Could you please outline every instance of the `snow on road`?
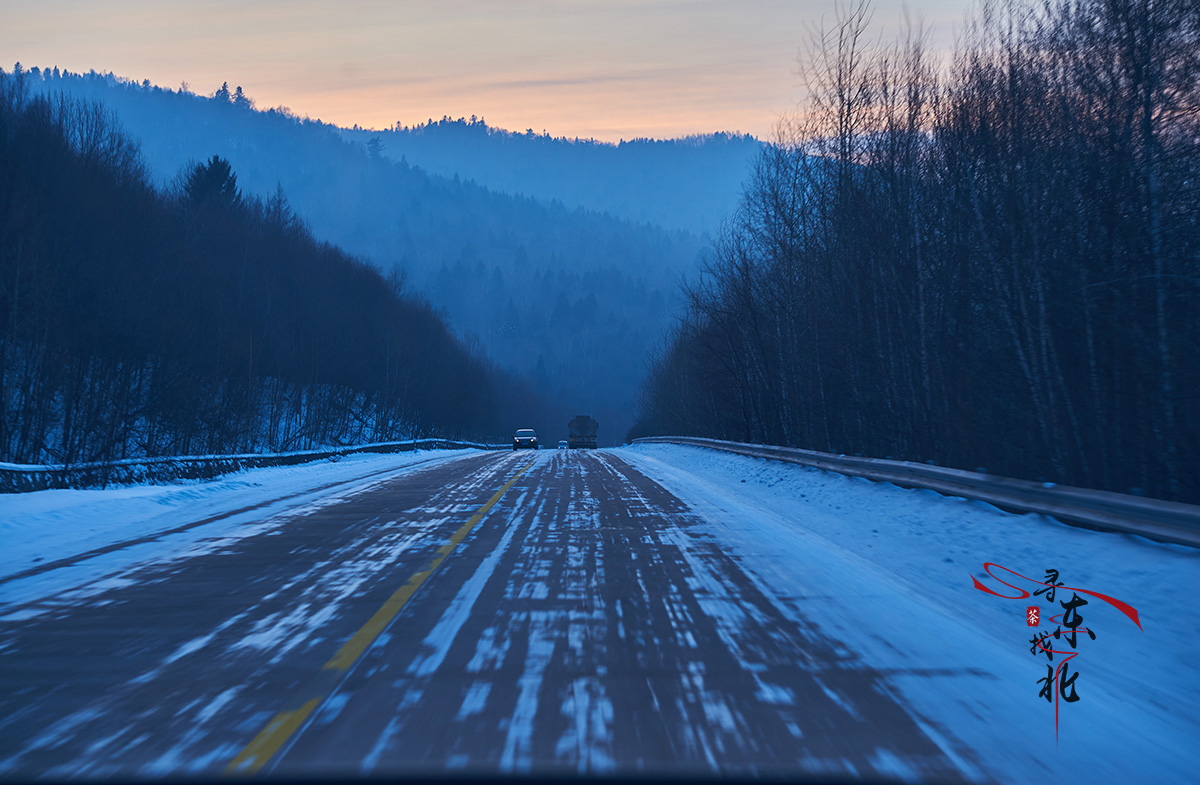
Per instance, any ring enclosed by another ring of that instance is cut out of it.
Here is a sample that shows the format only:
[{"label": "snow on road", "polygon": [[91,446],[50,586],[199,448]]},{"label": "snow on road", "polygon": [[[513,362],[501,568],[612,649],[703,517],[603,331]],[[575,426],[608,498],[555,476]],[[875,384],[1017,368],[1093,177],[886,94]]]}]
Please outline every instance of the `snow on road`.
[{"label": "snow on road", "polygon": [[[770,461],[691,447],[647,444],[620,451],[623,458],[688,504],[703,521],[703,531],[688,534],[711,538],[739,559],[767,597],[775,597],[797,624],[816,623],[823,633],[844,643],[847,657],[890,674],[890,685],[921,726],[968,777],[1015,782],[1041,781],[1048,776],[1088,782],[1193,781],[1200,766],[1200,668],[1195,659],[1200,619],[1200,551],[1132,536],[1089,531],[1037,515],[1012,515],[982,503]],[[1044,597],[1010,601],[974,589],[972,575],[993,590],[1015,594],[983,572],[984,562],[993,562],[1040,581],[1046,569],[1058,569],[1063,584],[1111,595],[1139,609],[1142,630],[1114,608],[1094,598],[1078,610],[1097,639],[1081,636],[1075,665],[1077,702],[1060,704],[1057,745],[1054,706],[1038,695],[1048,661],[1030,650],[1033,628],[1026,627],[1025,606],[1041,603],[1043,632],[1054,630],[1048,619],[1072,593],[1060,594],[1053,610]]]},{"label": "snow on road", "polygon": [[[0,494],[0,608],[29,602],[87,582],[92,592],[105,587],[94,580],[135,562],[186,551],[215,538],[262,534],[261,527],[245,527],[246,522],[269,521],[281,513],[297,514],[336,503],[384,481],[397,470],[422,468],[477,453],[473,450],[435,450],[387,454],[353,454],[336,461],[322,461],[292,466],[251,469],[206,481],[185,481],[164,485],[143,485],[94,490],[57,489],[19,494]],[[76,564],[14,578],[48,564],[134,540],[162,535],[156,539],[83,559]],[[171,534],[164,532],[206,519],[216,519],[199,527]]]},{"label": "snow on road", "polygon": [[[1200,621],[1200,551],[1130,536],[1088,531],[1040,516],[1007,514],[988,505],[784,464],[683,446],[639,445],[616,453],[688,505],[693,523],[661,535],[680,552],[704,612],[736,651],[739,605],[722,600],[731,592],[705,560],[710,545],[731,556],[784,617],[839,644],[837,669],[860,667],[887,674],[886,689],[967,778],[1025,783],[1049,777],[1088,782],[1193,781],[1200,762],[1195,742],[1200,736],[1200,668],[1194,658]],[[58,603],[115,584],[131,566],[151,560],[186,558],[233,538],[267,533],[280,519],[341,502],[387,480],[397,470],[421,471],[471,454],[468,450],[355,456],[337,462],[244,471],[211,481],[84,491],[58,490],[0,497],[0,614],[12,619],[15,607],[55,594]],[[1059,569],[1064,584],[1113,596],[1139,609],[1142,629],[1095,597],[1079,611],[1097,639],[1079,638],[1080,655],[1071,662],[1079,702],[1060,704],[1056,745],[1054,706],[1037,695],[1047,660],[1029,651],[1033,629],[1025,625],[1026,605],[1042,606],[1042,632],[1052,629],[1048,617],[1063,610],[1043,599],[1007,600],[974,589],[971,577],[1000,592],[1010,591],[983,572],[988,561],[1040,580],[1046,569]],[[588,736],[610,708],[592,680],[581,678],[562,709],[578,719],[579,735],[570,739],[603,764],[606,748]],[[467,581],[432,636],[428,667],[444,658],[445,644],[479,591],[480,579]],[[322,610],[315,605],[272,620],[278,625],[320,626]],[[799,699],[784,686],[758,678],[760,700],[788,705]],[[861,707],[826,677],[820,689],[852,717]],[[469,716],[487,701],[488,683],[476,684],[459,712]],[[135,543],[38,573],[37,568],[140,538]],[[535,635],[524,667],[528,675],[543,667]],[[176,651],[181,658],[208,641],[199,636]],[[224,691],[210,702],[212,714],[234,696]],[[887,751],[878,750],[874,768],[889,771]],[[901,779],[912,774],[896,759],[890,770]],[[486,634],[476,642],[483,657],[492,645]],[[502,553],[513,534],[507,528],[496,550]],[[173,529],[210,518],[212,522],[170,534]],[[535,510],[532,526],[553,516]],[[524,755],[514,736],[513,762]],[[484,558],[487,575],[497,559]],[[811,661],[814,672],[831,664]],[[41,612],[31,605],[16,615]]]}]

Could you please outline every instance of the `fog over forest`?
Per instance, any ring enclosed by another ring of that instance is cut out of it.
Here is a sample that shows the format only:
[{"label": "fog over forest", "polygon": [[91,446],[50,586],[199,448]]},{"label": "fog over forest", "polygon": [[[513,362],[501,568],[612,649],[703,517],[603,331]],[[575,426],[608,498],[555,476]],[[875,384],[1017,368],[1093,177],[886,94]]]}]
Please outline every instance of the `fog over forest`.
[{"label": "fog over forest", "polygon": [[280,188],[267,200],[242,192],[229,162],[218,156],[190,167],[177,186],[162,190],[150,182],[136,144],[102,105],[64,96],[30,96],[25,73],[0,71],[0,460],[28,464],[109,462],[128,458],[283,451],[387,441],[420,434],[494,438],[495,423],[548,410],[538,393],[462,345],[425,301],[406,292],[402,281],[313,237],[293,212]]},{"label": "fog over forest", "polygon": [[[214,85],[207,96],[102,74],[29,69],[22,78],[37,96],[68,96],[108,108],[137,143],[164,213],[187,227],[199,208],[182,197],[198,162],[227,165],[250,205],[229,219],[251,249],[276,204],[287,204],[306,225],[299,242],[315,260],[330,242],[382,277],[360,276],[382,314],[430,304],[450,327],[462,365],[499,392],[474,404],[473,429],[494,410],[491,439],[531,426],[553,444],[573,413],[599,419],[601,447],[634,435],[696,435],[925,462],[1010,476],[1194,502],[1200,498],[1200,353],[1197,194],[1200,140],[1200,15],[1194,2],[1112,4],[1084,0],[1073,5],[983,4],[948,59],[931,50],[920,27],[874,39],[869,4],[842,7],[801,58],[808,91],[803,111],[782,120],[773,145],[730,134],[614,145],[489,127],[481,118],[437,120],[376,130],[338,128],[279,109],[260,110],[237,83]],[[385,389],[388,404],[355,403],[378,420],[418,423],[405,389],[387,370],[358,391]],[[15,97],[12,128],[40,128],[83,140],[92,110],[40,118]],[[328,360],[298,363],[281,351],[277,366],[321,390]],[[223,374],[238,341],[216,340],[214,367]],[[183,231],[169,240],[202,259],[208,248]],[[60,165],[70,172],[90,155],[78,140]],[[24,311],[28,346],[37,345],[39,318]],[[19,248],[11,280],[26,286]],[[283,417],[293,410],[272,398],[266,409]],[[351,343],[380,337],[351,329]],[[63,251],[50,231],[46,254]],[[12,236],[23,233],[17,202]]]},{"label": "fog over forest", "polygon": [[601,211],[633,221],[644,221],[703,235],[713,233],[735,208],[749,164],[764,145],[751,136],[719,133],[671,140],[639,139],[610,144],[595,141],[558,139],[526,129],[522,134],[491,127],[481,118],[443,118],[408,127],[398,124],[381,132],[355,128],[343,132],[346,138],[377,146],[380,152],[397,160],[405,158],[438,175],[470,177],[489,188]]},{"label": "fog over forest", "polygon": [[498,438],[520,425],[532,425],[556,440],[564,429],[563,412],[588,412],[601,421],[601,444],[619,443],[632,423],[637,389],[645,376],[647,354],[660,340],[680,302],[679,283],[697,270],[705,235],[717,233],[722,215],[736,206],[741,182],[762,145],[749,137],[722,134],[672,141],[643,140],[617,145],[505,132],[474,120],[450,121],[378,132],[339,128],[297,116],[285,108],[259,110],[239,86],[215,85],[209,96],[104,74],[69,74],[52,67],[28,69],[34,94],[65,94],[102,103],[139,143],[151,179],[169,189],[189,166],[218,155],[230,162],[243,192],[265,198],[280,190],[317,239],[330,242],[387,272],[400,271],[410,292],[429,299],[471,349],[531,382],[548,403],[542,422],[496,423]]}]

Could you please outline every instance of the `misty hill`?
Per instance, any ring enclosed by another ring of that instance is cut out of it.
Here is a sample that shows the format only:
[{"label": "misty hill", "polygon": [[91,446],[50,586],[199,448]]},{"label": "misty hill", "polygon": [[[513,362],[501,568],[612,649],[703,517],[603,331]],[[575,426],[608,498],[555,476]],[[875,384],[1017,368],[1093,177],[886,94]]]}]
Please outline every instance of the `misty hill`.
[{"label": "misty hill", "polygon": [[521,134],[490,127],[480,118],[466,119],[431,121],[412,127],[396,126],[381,132],[354,128],[343,132],[346,137],[365,144],[377,138],[380,153],[448,177],[467,176],[490,188],[607,212],[620,217],[713,236],[724,218],[733,212],[750,165],[763,145],[751,136],[722,133],[669,140],[639,139],[612,144],[590,140],[558,138],[528,130]]},{"label": "misty hill", "polygon": [[228,94],[206,97],[97,74],[79,75],[33,69],[30,81],[35,92],[68,94],[99,101],[116,112],[124,126],[141,141],[142,154],[155,180],[170,184],[187,165],[217,154],[230,161],[244,192],[266,196],[280,188],[315,236],[375,263],[382,271],[400,270],[411,287],[426,295],[467,342],[502,366],[538,383],[538,390],[567,409],[594,414],[602,422],[601,443],[621,438],[632,422],[633,400],[645,370],[645,356],[668,324],[680,277],[694,270],[702,241],[693,234],[618,219],[609,215],[489,190],[468,179],[439,177],[402,161],[396,162],[342,136],[339,128],[297,117],[285,109],[260,111]]},{"label": "misty hill", "polygon": [[513,381],[462,346],[432,309],[371,266],[311,237],[280,194],[265,201],[243,194],[227,161],[216,157],[191,169],[179,189],[164,194],[150,184],[135,144],[99,104],[28,96],[19,77],[0,71],[0,381],[0,460],[29,463],[110,460],[131,457],[299,449],[332,444],[387,440],[434,433],[500,438],[496,423],[542,410],[524,384]]}]

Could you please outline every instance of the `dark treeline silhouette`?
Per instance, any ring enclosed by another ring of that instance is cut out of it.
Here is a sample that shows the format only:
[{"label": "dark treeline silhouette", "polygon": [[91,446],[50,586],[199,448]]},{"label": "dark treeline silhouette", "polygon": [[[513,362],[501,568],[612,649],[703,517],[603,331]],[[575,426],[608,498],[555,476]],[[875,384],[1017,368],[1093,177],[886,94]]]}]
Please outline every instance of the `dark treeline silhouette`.
[{"label": "dark treeline silhouette", "polygon": [[919,460],[1001,474],[1200,503],[1200,6],[1192,0],[1073,0],[1032,5],[987,3],[973,20],[946,76],[938,79],[917,30],[896,45],[868,43],[866,5],[843,10],[834,29],[816,33],[806,71],[811,78],[809,111],[781,126],[778,143],[761,155],[739,211],[714,244],[702,281],[690,290],[687,312],[652,366],[635,434],[680,433],[789,445],[842,453]]},{"label": "dark treeline silhouette", "polygon": [[120,130],[111,114],[94,102],[30,96],[22,72],[0,73],[0,460],[28,463],[106,460],[142,456],[295,449],[434,434],[492,438],[505,435],[495,425],[539,406],[526,388],[504,376],[458,343],[429,305],[405,293],[401,277],[384,278],[377,270],[314,238],[290,208],[281,188],[265,201],[244,194],[228,161],[216,156],[190,168],[172,192],[162,193],[150,184],[135,143]]},{"label": "dark treeline silhouette", "polygon": [[[373,150],[369,138],[351,142],[339,128],[296,116],[284,107],[260,111],[230,82],[207,96],[121,79],[110,74],[75,74],[51,68],[29,70],[32,93],[53,96],[61,93],[102,102],[139,141],[150,175],[161,184],[172,183],[186,163],[217,154],[231,163],[243,191],[268,194],[281,183],[294,210],[306,220],[313,234],[384,270],[402,270],[411,288],[429,299],[459,337],[504,368],[539,384],[538,392],[571,414],[589,412],[602,422],[601,440],[622,436],[632,424],[636,394],[644,373],[644,357],[670,323],[669,311],[679,305],[678,278],[694,272],[702,244],[697,236],[568,206],[559,201],[499,192],[472,182],[473,173],[442,177]],[[554,170],[561,149],[553,144],[534,144],[524,160],[537,171]],[[556,415],[539,422],[514,422],[511,427],[565,428],[566,419]],[[486,148],[495,154],[507,155],[507,147]]]}]

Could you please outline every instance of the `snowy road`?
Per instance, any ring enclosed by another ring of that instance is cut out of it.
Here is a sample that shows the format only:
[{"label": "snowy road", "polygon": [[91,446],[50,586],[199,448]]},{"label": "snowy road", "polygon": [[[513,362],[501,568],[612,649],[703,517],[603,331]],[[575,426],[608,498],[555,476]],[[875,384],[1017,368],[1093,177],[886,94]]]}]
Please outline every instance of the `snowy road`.
[{"label": "snowy road", "polygon": [[[0,584],[0,777],[268,773],[282,774],[440,772],[812,774],[933,781],[1018,782],[1092,769],[1087,781],[1187,781],[1196,770],[1198,671],[1192,655],[1199,622],[1194,600],[1200,563],[1194,550],[1066,527],[1035,516],[1011,516],[981,505],[765,461],[658,445],[616,451],[458,454],[420,463],[312,469],[345,473],[335,491],[291,494],[292,502],[226,503],[226,513],[174,511],[142,536],[125,528],[109,547],[92,541],[60,557],[6,566]],[[1095,587],[1141,608],[1143,629],[1095,604],[1085,613],[1100,632],[1078,688],[1084,699],[1064,709],[1056,748],[1052,709],[1037,697],[1038,663],[1027,651],[1024,605],[972,590],[986,560],[1031,573],[1058,566],[1069,584]],[[72,512],[26,497],[0,505],[28,525],[70,526]]]}]

